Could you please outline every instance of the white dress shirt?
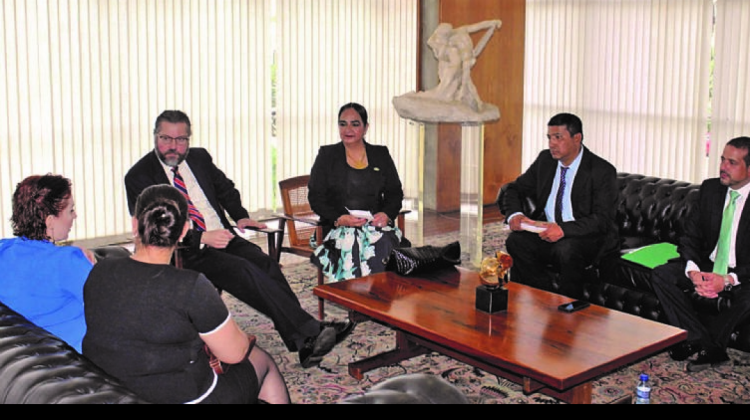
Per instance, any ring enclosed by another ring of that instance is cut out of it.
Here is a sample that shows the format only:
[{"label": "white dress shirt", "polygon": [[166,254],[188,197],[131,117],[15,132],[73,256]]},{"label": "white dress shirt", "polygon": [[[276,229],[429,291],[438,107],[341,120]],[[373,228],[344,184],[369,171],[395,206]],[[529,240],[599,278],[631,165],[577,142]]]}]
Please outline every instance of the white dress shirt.
[{"label": "white dress shirt", "polygon": [[[186,161],[182,161],[177,167],[185,183],[188,193],[193,204],[203,216],[206,224],[206,230],[208,231],[225,229],[218,214],[211,205]],[[174,174],[171,167],[163,163],[160,158],[160,161],[170,182],[174,185]]]},{"label": "white dress shirt", "polygon": [[[728,265],[731,268],[736,267],[736,258],[735,247],[738,227],[748,196],[750,196],[750,183],[736,191],[739,193],[739,197],[736,202],[735,211],[733,217],[731,238],[730,251]],[[692,261],[688,261],[685,273],[689,277],[688,273],[691,271],[700,271],[700,269],[696,263]],[[723,209],[729,204],[731,189],[728,189],[726,194]],[[735,286],[739,284],[736,273],[729,273],[730,276]],[[715,261],[718,246],[718,242],[710,256],[711,261]]]},{"label": "white dress shirt", "polygon": [[[565,188],[562,199],[562,221],[570,221],[574,221],[571,193],[576,175],[581,162],[584,148],[581,148],[581,150],[575,159],[568,167],[565,178]],[[559,224],[561,221],[555,221],[555,205],[557,194],[561,184],[560,179],[561,169],[564,166],[559,160],[552,188],[545,207],[545,213],[548,221],[554,221]]]}]

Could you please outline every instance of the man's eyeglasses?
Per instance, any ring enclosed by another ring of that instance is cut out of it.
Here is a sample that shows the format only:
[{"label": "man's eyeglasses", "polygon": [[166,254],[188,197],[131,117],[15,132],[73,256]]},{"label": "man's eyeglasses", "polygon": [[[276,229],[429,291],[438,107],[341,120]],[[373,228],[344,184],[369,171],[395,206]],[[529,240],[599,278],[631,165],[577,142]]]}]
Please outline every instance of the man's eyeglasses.
[{"label": "man's eyeglasses", "polygon": [[172,137],[164,135],[158,135],[158,139],[161,144],[167,145],[171,145],[173,142],[181,146],[187,145],[189,141],[189,137]]}]

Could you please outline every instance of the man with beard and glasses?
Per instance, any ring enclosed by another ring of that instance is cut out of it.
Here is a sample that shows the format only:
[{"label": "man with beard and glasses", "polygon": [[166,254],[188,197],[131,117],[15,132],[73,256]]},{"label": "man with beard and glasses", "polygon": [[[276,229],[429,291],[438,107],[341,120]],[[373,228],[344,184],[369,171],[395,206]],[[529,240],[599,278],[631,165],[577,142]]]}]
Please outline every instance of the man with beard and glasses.
[{"label": "man with beard and glasses", "polygon": [[[514,260],[511,276],[512,281],[547,290],[553,290],[553,279],[546,268],[550,263],[559,273],[559,293],[574,298],[582,298],[584,270],[600,257],[616,252],[620,242],[615,220],[618,190],[615,167],[583,146],[583,130],[580,118],[570,113],[559,113],[548,121],[548,149],[542,151],[528,169],[512,183],[508,184],[503,204],[511,232],[506,242],[507,250]],[[527,198],[537,204],[533,214],[524,214],[524,202]]]},{"label": "man with beard and glasses", "polygon": [[298,351],[301,365],[305,368],[317,365],[328,352],[352,331],[352,322],[319,322],[303,309],[275,260],[263,252],[260,247],[234,234],[228,215],[240,231],[250,227],[265,227],[262,223],[252,220],[242,204],[240,195],[234,184],[214,163],[211,156],[204,148],[190,148],[191,123],[184,111],[166,110],[156,119],[154,131],[154,150],[143,157],[126,173],[125,182],[130,213],[133,214],[137,198],[143,190],[152,185],[163,184],[173,185],[184,193],[188,200],[192,228],[184,238],[181,252],[183,267],[203,273],[216,287],[229,293],[270,318],[289,351]]},{"label": "man with beard and glasses", "polygon": [[[750,193],[750,137],[737,137],[728,142],[721,155],[720,177],[705,180],[700,187],[699,201],[695,211],[685,220],[684,235],[679,238],[678,252],[681,258],[654,269],[650,280],[670,324],[688,331],[688,340],[670,349],[670,356],[677,361],[687,360],[695,353],[699,354],[685,365],[688,372],[697,372],[707,368],[727,364],[731,361],[726,351],[731,335],[739,324],[750,315],[750,286],[739,287],[750,280],[750,206],[746,205],[746,199]],[[732,294],[731,306],[716,315],[699,313],[695,310],[692,298],[685,291],[693,291],[705,299],[717,299],[720,292],[730,289]]]}]

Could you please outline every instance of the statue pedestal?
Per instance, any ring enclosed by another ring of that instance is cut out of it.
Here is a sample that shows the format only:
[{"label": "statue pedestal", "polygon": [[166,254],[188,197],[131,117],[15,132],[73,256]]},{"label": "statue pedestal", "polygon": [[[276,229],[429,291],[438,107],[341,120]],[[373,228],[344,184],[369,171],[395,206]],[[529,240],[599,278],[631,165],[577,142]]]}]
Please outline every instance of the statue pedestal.
[{"label": "statue pedestal", "polygon": [[[462,123],[461,189],[460,193],[461,228],[460,241],[463,249],[469,252],[469,264],[479,269],[482,258],[483,181],[484,123],[499,120],[500,112],[497,107],[481,100],[478,91],[471,78],[471,69],[495,32],[502,25],[502,21],[495,19],[455,28],[449,23],[440,23],[427,41],[438,60],[438,70],[439,84],[428,91],[407,93],[393,98],[393,104],[400,117],[407,120],[436,123]],[[419,181],[418,216],[422,221],[424,190],[424,126],[420,125]],[[475,48],[471,34],[485,31]],[[423,239],[423,225],[416,234]],[[460,65],[454,62],[457,56],[461,61]]]},{"label": "statue pedestal", "polygon": [[[470,256],[463,264],[479,269],[483,256],[482,250],[483,234],[483,200],[484,124],[463,124],[462,129],[460,200],[460,239],[462,250]],[[405,200],[412,211],[407,217],[409,224],[406,235],[414,246],[429,245],[424,243],[424,192],[425,166],[425,124],[415,121],[410,121],[410,141],[418,141],[418,161],[410,174],[418,179],[416,191],[405,191]]]},{"label": "statue pedestal", "polygon": [[462,249],[468,252],[470,265],[476,269],[480,267],[483,256],[482,250],[483,238],[483,203],[484,123],[475,125],[462,125],[461,159],[460,216],[461,221],[460,238]]},{"label": "statue pedestal", "polygon": [[407,225],[405,235],[414,246],[419,246],[426,245],[424,242],[424,204],[425,200],[424,193],[425,165],[425,125],[420,122],[410,120],[408,123],[407,142],[412,143],[417,142],[417,160],[416,165],[407,165],[408,174],[403,175],[404,178],[408,177],[417,180],[416,186],[410,187],[405,185],[404,196],[405,207],[412,211],[405,216]]}]

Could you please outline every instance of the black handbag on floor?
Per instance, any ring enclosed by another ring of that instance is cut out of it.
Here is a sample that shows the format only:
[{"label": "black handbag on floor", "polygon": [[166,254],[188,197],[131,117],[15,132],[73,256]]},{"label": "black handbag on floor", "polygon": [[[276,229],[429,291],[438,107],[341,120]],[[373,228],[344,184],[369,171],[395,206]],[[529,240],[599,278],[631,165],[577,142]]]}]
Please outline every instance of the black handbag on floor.
[{"label": "black handbag on floor", "polygon": [[404,276],[420,274],[461,264],[461,252],[460,243],[457,241],[442,247],[426,246],[402,248],[394,248],[391,252],[386,267],[386,271],[392,271]]}]

